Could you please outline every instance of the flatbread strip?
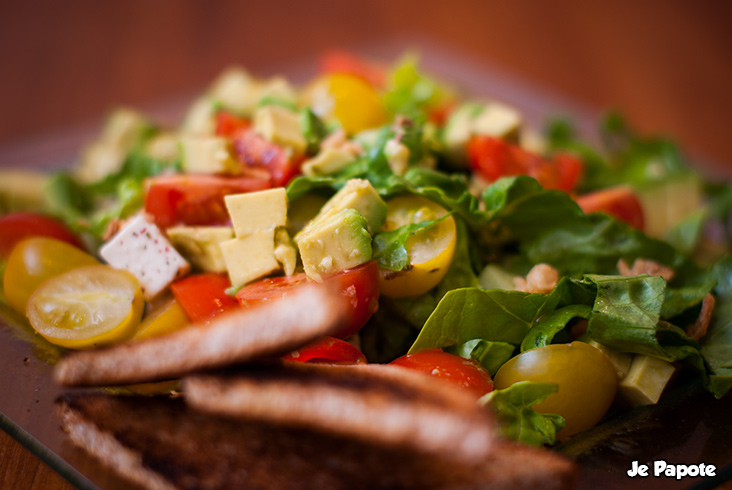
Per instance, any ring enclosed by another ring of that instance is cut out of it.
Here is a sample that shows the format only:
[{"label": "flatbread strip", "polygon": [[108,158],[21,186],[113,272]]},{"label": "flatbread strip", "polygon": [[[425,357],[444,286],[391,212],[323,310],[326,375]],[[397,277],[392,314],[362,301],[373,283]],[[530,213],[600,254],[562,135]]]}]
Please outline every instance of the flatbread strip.
[{"label": "flatbread strip", "polygon": [[188,327],[165,336],[120,345],[106,349],[73,353],[59,362],[54,370],[54,377],[59,383],[70,386],[86,386],[136,383],[176,378],[190,372],[289,352],[321,336],[331,334],[338,330],[347,313],[344,296],[324,285],[313,284],[296,288],[280,300],[264,303],[256,307],[229,312],[216,317],[210,324]]},{"label": "flatbread strip", "polygon": [[77,392],[65,395],[56,402],[62,426],[73,441],[132,482],[150,489],[338,490],[343,489],[495,489],[539,489],[554,490],[570,488],[574,484],[576,469],[571,462],[553,453],[507,443],[497,443],[490,455],[477,466],[463,464],[419,452],[376,445],[307,430],[286,428],[265,423],[219,417],[196,412],[179,400],[115,396]]},{"label": "flatbread strip", "polygon": [[340,366],[321,364],[288,363],[280,366],[246,366],[233,373],[191,375],[183,380],[183,390],[188,404],[198,410],[220,415],[253,419],[297,427],[307,427],[335,434],[343,434],[372,442],[405,447],[417,447],[427,452],[446,455],[460,460],[476,462],[486,457],[495,439],[493,419],[487,411],[478,405],[475,398],[455,387],[426,375],[395,366],[374,365]]}]

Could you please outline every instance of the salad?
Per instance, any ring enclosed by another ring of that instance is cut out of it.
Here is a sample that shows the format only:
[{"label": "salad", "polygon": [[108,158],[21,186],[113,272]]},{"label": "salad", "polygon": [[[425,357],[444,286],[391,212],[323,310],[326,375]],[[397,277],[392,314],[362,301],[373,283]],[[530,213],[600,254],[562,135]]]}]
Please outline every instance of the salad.
[{"label": "salad", "polygon": [[422,72],[414,55],[387,66],[338,52],[324,56],[317,76],[301,88],[282,78],[258,79],[239,67],[226,70],[190,107],[178,128],[166,128],[130,108],[114,110],[98,138],[84,150],[75,168],[48,176],[6,172],[6,181],[43,183],[38,193],[9,188],[1,200],[0,253],[3,257],[3,304],[26,317],[32,329],[53,346],[51,362],[69,349],[91,349],[148,338],[209,321],[223,312],[280,298],[304,282],[330,282],[348,297],[353,310],[339,332],[284,356],[289,362],[394,363],[460,384],[498,416],[504,436],[537,446],[550,445],[592,428],[610,412],[656,403],[680,374],[697,376],[708,391],[721,398],[732,386],[732,259],[728,258],[732,188],[697,175],[672,141],[637,134],[621,116],[611,113],[600,123],[599,144],[590,144],[565,120],[550,120],[542,132],[524,126],[520,112],[498,101],[471,99]]}]

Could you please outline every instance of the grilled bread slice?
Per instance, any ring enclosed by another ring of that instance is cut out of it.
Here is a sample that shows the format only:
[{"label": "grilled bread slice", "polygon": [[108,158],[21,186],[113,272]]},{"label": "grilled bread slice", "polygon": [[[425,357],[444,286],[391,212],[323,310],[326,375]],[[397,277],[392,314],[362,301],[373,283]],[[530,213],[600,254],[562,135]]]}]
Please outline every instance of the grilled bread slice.
[{"label": "grilled bread slice", "polygon": [[54,377],[59,383],[70,386],[116,385],[174,379],[193,371],[247,361],[252,359],[283,354],[299,347],[321,336],[331,334],[338,330],[347,314],[346,300],[339,292],[323,285],[312,284],[293,289],[286,297],[251,308],[228,312],[217,317],[207,325],[195,325],[163,336],[94,351],[76,352],[64,358],[55,366]]},{"label": "grilled bread slice", "polygon": [[183,387],[187,403],[198,410],[220,415],[260,420],[297,427],[308,427],[335,434],[343,434],[373,442],[405,447],[416,447],[428,452],[450,456],[466,461],[478,461],[487,455],[495,438],[492,416],[477,404],[475,398],[463,390],[431,377],[396,366],[378,365],[342,365],[287,363],[279,366],[247,366],[232,372],[216,374],[199,374],[184,378]]},{"label": "grilled bread slice", "polygon": [[575,468],[571,462],[549,452],[501,442],[495,444],[489,455],[477,465],[467,464],[418,451],[380,445],[305,429],[288,428],[267,423],[221,417],[194,411],[180,400],[115,396],[77,392],[63,396],[57,403],[62,426],[74,443],[84,448],[121,475],[143,487],[154,489],[269,489],[335,490],[340,489],[513,489],[565,489],[573,485]]}]

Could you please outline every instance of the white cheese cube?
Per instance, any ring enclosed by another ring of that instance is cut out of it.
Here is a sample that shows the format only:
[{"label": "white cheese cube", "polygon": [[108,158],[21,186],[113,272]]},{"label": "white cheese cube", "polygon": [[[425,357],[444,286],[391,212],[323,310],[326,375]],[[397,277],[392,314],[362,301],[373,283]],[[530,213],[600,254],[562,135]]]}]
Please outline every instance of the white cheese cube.
[{"label": "white cheese cube", "polygon": [[225,196],[225,203],[230,216],[236,237],[241,238],[260,230],[273,229],[285,225],[287,220],[287,201],[286,190],[282,187],[266,190]]},{"label": "white cheese cube", "polygon": [[274,253],[274,229],[256,231],[243,238],[236,238],[221,243],[220,247],[225,261],[231,283],[235,286],[242,285],[269,274],[280,267]]},{"label": "white cheese cube", "polygon": [[283,107],[272,105],[259,108],[254,115],[253,126],[253,130],[272,143],[291,148],[299,153],[303,153],[307,146],[307,142],[300,128],[300,118],[296,113]]},{"label": "white cheese cube", "polygon": [[133,274],[139,281],[145,299],[151,300],[168,287],[173,281],[187,273],[190,269],[188,262],[183,258],[163,235],[157,226],[150,222],[142,215],[138,215],[127,222],[115,236],[101,247],[99,254],[107,263],[116,268],[126,270]]}]

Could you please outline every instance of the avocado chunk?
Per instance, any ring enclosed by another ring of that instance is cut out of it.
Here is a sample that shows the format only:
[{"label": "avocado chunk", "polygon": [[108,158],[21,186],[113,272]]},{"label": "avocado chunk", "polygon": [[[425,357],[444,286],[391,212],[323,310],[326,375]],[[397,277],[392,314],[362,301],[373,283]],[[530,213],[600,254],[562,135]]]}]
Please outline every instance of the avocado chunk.
[{"label": "avocado chunk", "polygon": [[44,189],[44,187],[49,178],[47,174],[19,169],[0,169],[0,214],[18,211],[33,211],[43,209],[46,203]]},{"label": "avocado chunk", "polygon": [[326,148],[317,154],[316,156],[305,161],[302,166],[302,171],[304,175],[309,176],[328,175],[333,174],[341,170],[354,161],[355,157],[350,153],[344,150],[335,148]]},{"label": "avocado chunk", "polygon": [[274,254],[277,261],[281,264],[286,275],[291,276],[293,275],[297,264],[297,249],[293,241],[285,228],[278,228],[275,233],[275,243]]},{"label": "avocado chunk", "polygon": [[185,136],[180,139],[180,146],[181,164],[185,172],[190,173],[200,173],[235,174],[239,173],[239,166],[232,155],[229,141],[225,137],[207,136]]},{"label": "avocado chunk", "polygon": [[275,229],[271,229],[257,231],[242,238],[236,238],[222,242],[220,246],[232,286],[238,286],[243,285],[273,272],[280,268],[274,252],[274,239]]},{"label": "avocado chunk", "polygon": [[254,115],[253,126],[254,131],[273,143],[290,148],[298,153],[304,153],[307,147],[307,142],[301,131],[300,124],[300,119],[297,113],[283,107],[275,105],[268,105],[258,109]]},{"label": "avocado chunk", "polygon": [[251,115],[255,109],[259,96],[259,89],[258,82],[244,69],[240,67],[234,66],[228,68],[222,72],[212,85],[209,91],[208,99],[226,110],[242,115]]},{"label": "avocado chunk", "polygon": [[493,264],[487,264],[479,276],[480,286],[485,289],[490,289],[515,290],[515,284],[513,280],[517,276],[499,265]]},{"label": "avocado chunk", "polygon": [[633,362],[633,355],[623,352],[618,351],[609,347],[603,345],[593,340],[589,340],[587,343],[604,353],[615,369],[619,380],[625,379],[629,373]]},{"label": "avocado chunk", "polygon": [[216,129],[216,114],[217,108],[215,103],[207,96],[201,96],[192,103],[187,110],[180,126],[180,132],[186,134],[205,136],[214,136]]},{"label": "avocado chunk", "polygon": [[287,219],[287,198],[285,189],[280,187],[266,190],[225,196],[225,204],[230,216],[236,237],[241,238],[260,230],[271,229],[273,230],[278,227],[285,226]]},{"label": "avocado chunk", "polygon": [[373,234],[380,229],[386,217],[387,211],[387,205],[381,198],[378,193],[367,180],[359,179],[352,179],[329,200],[326,203],[313,221],[318,221],[339,212],[344,209],[353,209],[366,219],[368,231]]},{"label": "avocado chunk", "polygon": [[675,225],[691,214],[699,210],[703,199],[702,183],[698,177],[690,175],[635,187],[645,216],[644,234],[656,238],[663,239],[668,231]]},{"label": "avocado chunk", "polygon": [[200,226],[196,227],[179,226],[166,229],[168,237],[175,248],[197,269],[208,272],[222,273],[227,271],[226,264],[220,247],[221,243],[234,238],[234,233],[232,228],[228,226]]},{"label": "avocado chunk", "polygon": [[300,251],[301,258],[305,272],[312,280],[321,281],[324,276],[343,270],[355,267],[370,260],[372,255],[371,236],[367,229],[367,220],[354,209],[342,209],[338,211],[311,222],[295,239]]},{"label": "avocado chunk", "polygon": [[670,363],[660,359],[653,357],[641,355],[634,355],[632,363],[628,375],[620,382],[619,387],[620,392],[625,399],[634,406],[653,404],[657,403],[665,387],[674,373],[676,368]]}]

